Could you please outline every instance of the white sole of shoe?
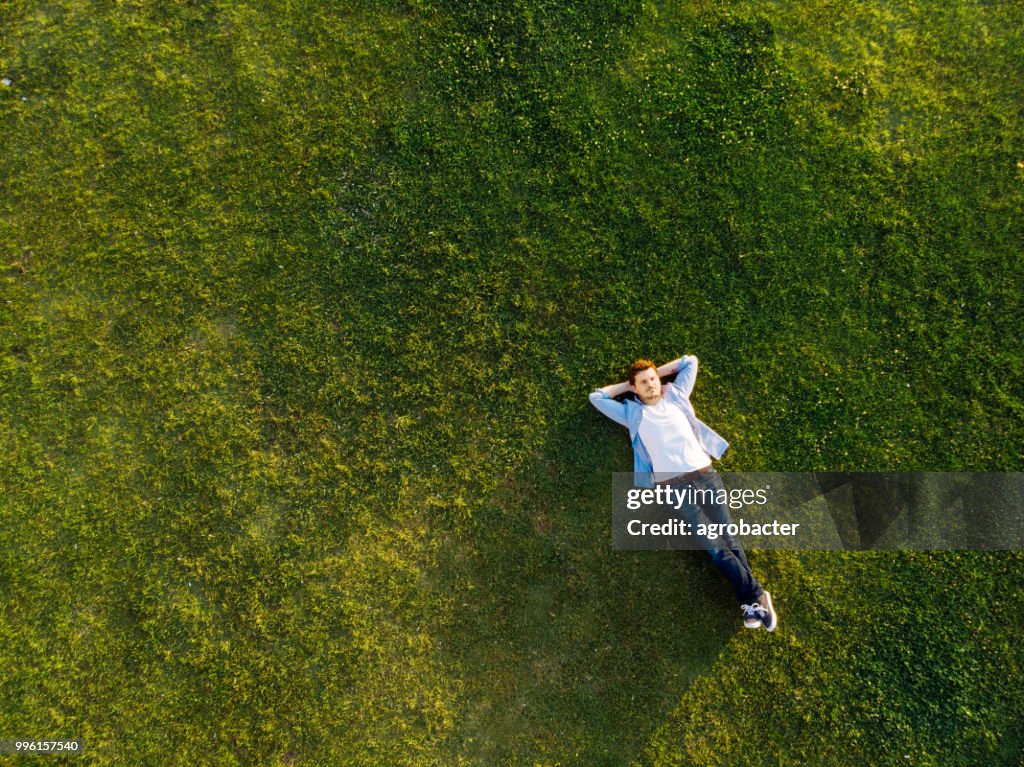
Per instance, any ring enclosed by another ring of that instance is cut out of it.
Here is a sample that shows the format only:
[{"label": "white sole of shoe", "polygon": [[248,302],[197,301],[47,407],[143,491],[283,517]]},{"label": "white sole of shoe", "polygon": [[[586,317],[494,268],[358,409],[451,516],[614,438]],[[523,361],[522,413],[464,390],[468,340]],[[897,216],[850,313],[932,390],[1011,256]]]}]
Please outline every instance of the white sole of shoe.
[{"label": "white sole of shoe", "polygon": [[767,609],[769,613],[774,619],[772,625],[769,627],[766,623],[762,621],[762,625],[767,631],[772,632],[777,628],[778,622],[778,617],[775,611],[771,596],[769,592],[765,591],[762,598],[767,604]]}]

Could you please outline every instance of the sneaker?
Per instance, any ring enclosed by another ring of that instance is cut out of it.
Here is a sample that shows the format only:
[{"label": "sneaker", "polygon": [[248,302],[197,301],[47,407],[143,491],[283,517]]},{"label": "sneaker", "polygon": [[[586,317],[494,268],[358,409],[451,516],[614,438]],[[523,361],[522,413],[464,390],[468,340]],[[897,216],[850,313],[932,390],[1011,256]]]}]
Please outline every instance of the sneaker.
[{"label": "sneaker", "polygon": [[759,617],[761,624],[766,630],[770,632],[774,631],[777,626],[778,620],[777,614],[774,609],[770,593],[766,591],[764,591],[759,601],[752,606],[756,615]]},{"label": "sneaker", "polygon": [[750,629],[756,629],[762,627],[762,619],[758,611],[761,607],[756,603],[749,605],[740,605],[743,611],[744,627]]}]

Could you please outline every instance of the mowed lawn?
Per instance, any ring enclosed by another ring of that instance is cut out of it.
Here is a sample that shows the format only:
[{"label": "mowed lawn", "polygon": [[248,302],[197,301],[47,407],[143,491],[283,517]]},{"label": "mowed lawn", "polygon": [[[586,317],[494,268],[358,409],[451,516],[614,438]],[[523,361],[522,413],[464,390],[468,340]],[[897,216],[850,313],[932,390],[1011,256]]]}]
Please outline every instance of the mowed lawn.
[{"label": "mowed lawn", "polygon": [[1024,9],[1018,3],[935,0],[726,2],[499,0],[484,2],[10,2],[0,17],[0,738],[83,738],[84,757],[10,757],[26,764],[427,766],[1018,765],[1024,760],[1024,556],[1019,552],[750,552],[754,569],[777,598],[780,630],[745,632],[726,583],[699,554],[611,551],[611,473],[632,467],[626,434],[587,404],[590,389],[618,381],[632,358],[701,357],[695,401],[700,416],[731,442],[722,471],[1021,471],[1024,452],[1024,214]]}]

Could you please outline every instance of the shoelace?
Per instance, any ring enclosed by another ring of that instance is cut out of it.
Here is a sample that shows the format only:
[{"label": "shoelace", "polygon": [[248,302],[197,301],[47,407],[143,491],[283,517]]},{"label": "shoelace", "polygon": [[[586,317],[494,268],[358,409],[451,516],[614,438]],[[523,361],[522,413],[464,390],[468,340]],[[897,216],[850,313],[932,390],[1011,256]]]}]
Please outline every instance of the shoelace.
[{"label": "shoelace", "polygon": [[768,610],[759,603],[755,603],[748,605],[744,604],[740,606],[744,613],[745,616],[759,617],[763,617],[768,614]]}]

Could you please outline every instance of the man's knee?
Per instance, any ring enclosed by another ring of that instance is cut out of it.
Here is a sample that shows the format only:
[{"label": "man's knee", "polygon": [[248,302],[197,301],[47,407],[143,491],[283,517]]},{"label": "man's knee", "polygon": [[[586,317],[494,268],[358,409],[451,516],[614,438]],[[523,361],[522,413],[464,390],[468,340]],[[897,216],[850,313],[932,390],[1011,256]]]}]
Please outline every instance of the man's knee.
[{"label": "man's knee", "polygon": [[734,558],[734,554],[728,549],[721,546],[717,546],[709,552],[711,555],[712,561],[716,566],[720,566],[728,559]]}]

